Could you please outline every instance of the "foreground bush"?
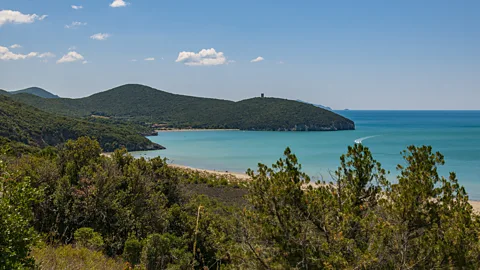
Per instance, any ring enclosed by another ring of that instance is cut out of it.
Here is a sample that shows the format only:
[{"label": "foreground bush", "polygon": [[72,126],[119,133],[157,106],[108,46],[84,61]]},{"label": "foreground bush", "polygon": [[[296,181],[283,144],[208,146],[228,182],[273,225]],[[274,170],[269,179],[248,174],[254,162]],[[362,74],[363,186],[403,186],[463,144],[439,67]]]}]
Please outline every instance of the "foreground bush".
[{"label": "foreground bush", "polygon": [[102,249],[104,242],[102,236],[91,228],[81,228],[77,230],[76,230],[74,234],[75,241],[77,246],[97,251]]},{"label": "foreground bush", "polygon": [[98,269],[113,270],[125,269],[126,265],[122,260],[109,258],[100,252],[90,250],[86,248],[75,248],[70,245],[66,245],[55,248],[51,246],[46,246],[42,248],[34,248],[31,254],[40,269],[73,270],[81,269],[96,270]]},{"label": "foreground bush", "polygon": [[17,182],[13,174],[8,171],[0,159],[0,269],[14,269],[33,266],[33,260],[28,257],[31,248],[37,239],[37,234],[31,224],[33,217],[31,206],[33,203],[37,202],[41,194],[37,189],[31,187],[29,178],[24,178]]}]

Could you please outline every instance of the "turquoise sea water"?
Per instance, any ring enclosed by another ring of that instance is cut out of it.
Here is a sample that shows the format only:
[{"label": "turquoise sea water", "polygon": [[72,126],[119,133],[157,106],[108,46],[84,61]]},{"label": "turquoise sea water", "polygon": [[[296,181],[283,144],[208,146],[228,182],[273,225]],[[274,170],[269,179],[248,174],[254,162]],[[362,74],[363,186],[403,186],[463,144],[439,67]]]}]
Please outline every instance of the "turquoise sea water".
[{"label": "turquoise sea water", "polygon": [[439,151],[445,156],[446,164],[438,171],[447,177],[449,171],[455,171],[461,184],[465,186],[472,199],[480,200],[480,111],[337,111],[341,114],[355,121],[357,130],[351,131],[325,132],[261,132],[239,131],[201,131],[163,132],[149,139],[166,147],[167,150],[142,152],[134,152],[135,156],[153,157],[158,155],[169,158],[171,162],[198,168],[213,169],[222,171],[245,172],[247,168],[255,168],[258,162],[270,164],[282,156],[284,150],[288,145],[297,156],[305,171],[315,178],[330,179],[329,173],[338,167],[340,154],[345,153],[348,145],[352,145],[359,140],[371,149],[376,159],[381,162],[384,168],[391,171],[390,180],[395,181],[396,165],[403,162],[400,152],[410,145],[432,145],[435,151]]}]

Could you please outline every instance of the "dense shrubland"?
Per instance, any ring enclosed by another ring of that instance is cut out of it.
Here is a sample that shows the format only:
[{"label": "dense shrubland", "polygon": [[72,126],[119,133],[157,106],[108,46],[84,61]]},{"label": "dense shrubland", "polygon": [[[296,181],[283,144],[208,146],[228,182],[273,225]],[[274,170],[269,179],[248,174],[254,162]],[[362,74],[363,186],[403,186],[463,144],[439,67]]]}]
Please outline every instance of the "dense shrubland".
[{"label": "dense shrubland", "polygon": [[[257,171],[248,170],[252,180],[245,184],[168,166],[165,158],[135,159],[125,150],[118,150],[109,157],[102,156],[99,142],[83,137],[57,148],[48,148],[31,154],[19,156],[6,153],[1,156],[0,173],[0,265],[5,269],[39,266],[44,269],[129,269],[335,269],[478,269],[480,260],[479,221],[468,202],[468,196],[458,182],[454,173],[445,178],[438,175],[436,167],[444,164],[443,156],[428,147],[410,147],[402,154],[405,161],[399,169],[398,183],[387,182],[387,173],[374,158],[368,148],[361,145],[349,147],[334,175],[335,182],[306,185],[310,180],[289,148],[283,157],[271,166],[259,164]],[[228,203],[229,196],[215,199],[200,193],[187,191],[211,189],[221,193],[224,187],[225,193],[235,191],[246,195],[243,202]]]}]

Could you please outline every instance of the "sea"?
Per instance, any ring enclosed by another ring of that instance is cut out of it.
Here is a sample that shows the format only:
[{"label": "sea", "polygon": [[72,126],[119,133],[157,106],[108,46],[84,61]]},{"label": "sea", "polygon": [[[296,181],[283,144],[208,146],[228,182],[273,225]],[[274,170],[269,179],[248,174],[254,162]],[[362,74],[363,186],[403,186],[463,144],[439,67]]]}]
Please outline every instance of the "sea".
[{"label": "sea", "polygon": [[480,111],[364,111],[347,110],[335,112],[355,121],[356,130],[328,132],[279,132],[257,131],[188,131],[160,132],[157,136],[147,137],[152,141],[165,146],[166,150],[136,152],[132,154],[137,157],[167,157],[171,163],[184,165],[196,168],[243,173],[249,168],[256,169],[259,163],[272,164],[282,156],[286,147],[290,147],[302,166],[303,171],[309,174],[312,179],[330,181],[332,172],[336,170],[340,163],[339,157],[346,152],[349,145],[360,143],[369,147],[375,159],[381,163],[383,168],[390,171],[388,179],[394,183],[399,172],[395,169],[398,164],[405,164],[400,152],[410,145],[430,145],[445,156],[445,165],[438,168],[440,173],[447,178],[450,171],[456,172],[459,181],[466,189],[471,199],[480,201]]}]

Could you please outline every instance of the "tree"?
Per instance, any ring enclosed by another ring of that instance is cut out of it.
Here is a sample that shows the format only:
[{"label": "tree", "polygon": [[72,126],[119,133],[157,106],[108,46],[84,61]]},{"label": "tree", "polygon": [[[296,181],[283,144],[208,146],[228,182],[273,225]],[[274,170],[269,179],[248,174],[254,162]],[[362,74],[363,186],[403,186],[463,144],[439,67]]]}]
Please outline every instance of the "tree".
[{"label": "tree", "polygon": [[62,148],[59,154],[59,159],[61,163],[61,167],[62,173],[68,175],[73,184],[78,182],[78,175],[83,167],[95,163],[99,160],[102,149],[97,141],[89,137],[81,137],[76,140],[68,140]]},{"label": "tree", "polygon": [[2,161],[0,161],[0,255],[0,269],[16,269],[26,267],[32,267],[34,263],[33,259],[28,256],[31,249],[38,237],[32,225],[33,217],[31,206],[38,201],[41,195],[40,191],[31,187],[29,179],[25,178],[20,181],[15,181],[14,177],[7,171]]},{"label": "tree", "polygon": [[399,165],[400,174],[397,183],[388,188],[386,195],[388,199],[382,201],[382,211],[381,215],[384,219],[382,230],[379,230],[381,242],[385,243],[379,251],[379,268],[382,264],[385,268],[421,268],[425,269],[442,268],[458,268],[479,269],[479,225],[478,216],[473,213],[464,188],[459,185],[454,172],[447,178],[439,176],[437,168],[445,163],[443,155],[432,152],[431,146],[409,146],[407,150],[402,153],[407,166]]}]

